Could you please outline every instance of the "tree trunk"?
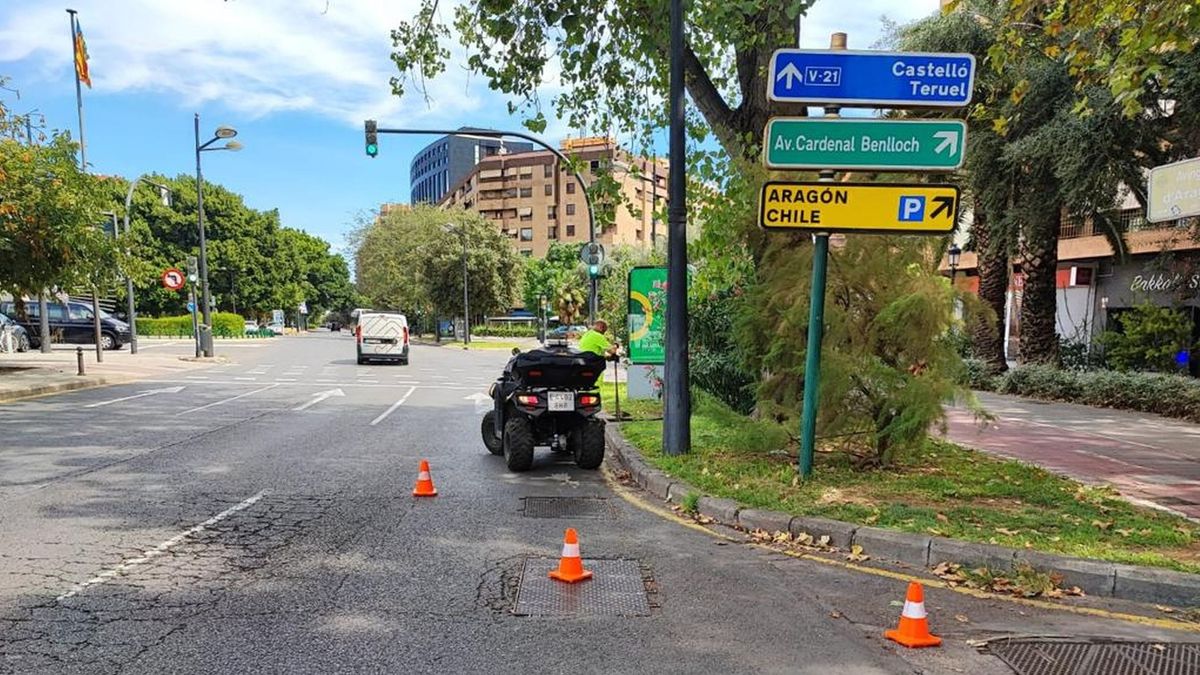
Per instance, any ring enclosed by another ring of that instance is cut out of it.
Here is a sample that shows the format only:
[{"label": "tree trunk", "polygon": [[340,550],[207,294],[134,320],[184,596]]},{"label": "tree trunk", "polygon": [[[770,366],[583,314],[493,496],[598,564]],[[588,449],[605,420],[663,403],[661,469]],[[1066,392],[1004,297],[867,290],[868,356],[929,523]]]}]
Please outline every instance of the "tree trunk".
[{"label": "tree trunk", "polygon": [[[1028,209],[1029,221],[1024,229],[1021,246],[1021,262],[1024,273],[1024,288],[1021,309],[1020,357],[1023,363],[1059,365],[1059,339],[1056,331],[1057,293],[1056,289],[1058,236],[1061,219],[1061,206],[1049,190],[1033,190],[1041,196],[1048,197],[1038,205]],[[1038,204],[1035,198],[1031,203]]]},{"label": "tree trunk", "polygon": [[1007,370],[1004,343],[1004,326],[1007,292],[1009,284],[1009,267],[1008,252],[991,230],[993,220],[988,217],[977,200],[975,218],[972,229],[975,240],[978,259],[979,286],[978,295],[987,310],[972,326],[972,350],[975,356],[986,361],[989,374],[998,374]]}]

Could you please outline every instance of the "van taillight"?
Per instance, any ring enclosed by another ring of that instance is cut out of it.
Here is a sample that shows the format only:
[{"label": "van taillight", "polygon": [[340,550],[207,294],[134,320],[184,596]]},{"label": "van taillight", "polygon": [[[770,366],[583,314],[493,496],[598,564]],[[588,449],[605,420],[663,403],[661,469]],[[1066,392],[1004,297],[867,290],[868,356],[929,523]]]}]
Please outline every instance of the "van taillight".
[{"label": "van taillight", "polygon": [[407,326],[403,328],[403,343],[408,345],[409,341],[409,331],[407,327]]},{"label": "van taillight", "polygon": [[356,340],[361,343],[362,337],[362,328],[361,324],[356,326],[355,331]]}]

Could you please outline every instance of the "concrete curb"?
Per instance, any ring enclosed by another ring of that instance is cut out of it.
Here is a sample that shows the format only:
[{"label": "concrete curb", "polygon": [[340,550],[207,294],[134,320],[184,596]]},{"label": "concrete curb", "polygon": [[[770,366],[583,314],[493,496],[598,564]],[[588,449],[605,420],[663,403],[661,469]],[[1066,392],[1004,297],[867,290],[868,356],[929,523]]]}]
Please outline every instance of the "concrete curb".
[{"label": "concrete curb", "polygon": [[635,483],[661,499],[679,504],[690,494],[698,495],[697,512],[721,523],[747,530],[788,531],[794,534],[806,533],[818,537],[828,535],[832,546],[846,550],[856,544],[872,556],[923,568],[946,562],[1008,570],[1018,564],[1028,564],[1040,570],[1056,572],[1063,576],[1065,586],[1077,586],[1090,595],[1184,607],[1200,606],[1200,575],[1167,570],[1072,557],[864,526],[822,518],[790,515],[785,513],[742,507],[733,500],[712,497],[650,466],[610,420],[606,427],[608,456],[628,473]]},{"label": "concrete curb", "polygon": [[18,400],[31,397],[102,386],[115,383],[105,376],[83,376],[76,380],[49,384],[33,385],[19,389],[0,391],[0,403]]}]

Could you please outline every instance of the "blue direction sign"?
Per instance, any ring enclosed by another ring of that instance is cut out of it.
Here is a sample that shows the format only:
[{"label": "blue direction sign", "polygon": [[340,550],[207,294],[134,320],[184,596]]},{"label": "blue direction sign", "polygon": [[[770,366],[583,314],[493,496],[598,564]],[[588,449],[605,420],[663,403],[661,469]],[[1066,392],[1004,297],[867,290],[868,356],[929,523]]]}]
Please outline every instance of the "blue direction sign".
[{"label": "blue direction sign", "polygon": [[967,105],[971,99],[975,69],[975,57],[970,54],[780,49],[773,54],[767,95],[774,101],[818,104],[825,103],[867,107],[885,106],[902,107],[959,107]]}]

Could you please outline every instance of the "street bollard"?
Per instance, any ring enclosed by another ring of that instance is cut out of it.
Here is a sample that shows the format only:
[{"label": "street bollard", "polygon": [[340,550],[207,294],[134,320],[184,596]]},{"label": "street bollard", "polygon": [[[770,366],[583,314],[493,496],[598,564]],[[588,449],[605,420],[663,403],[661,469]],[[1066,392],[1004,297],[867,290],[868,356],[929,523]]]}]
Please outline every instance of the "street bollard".
[{"label": "street bollard", "polygon": [[85,375],[85,369],[83,351],[83,347],[77,347],[76,354],[77,352],[77,375],[81,376]]}]

